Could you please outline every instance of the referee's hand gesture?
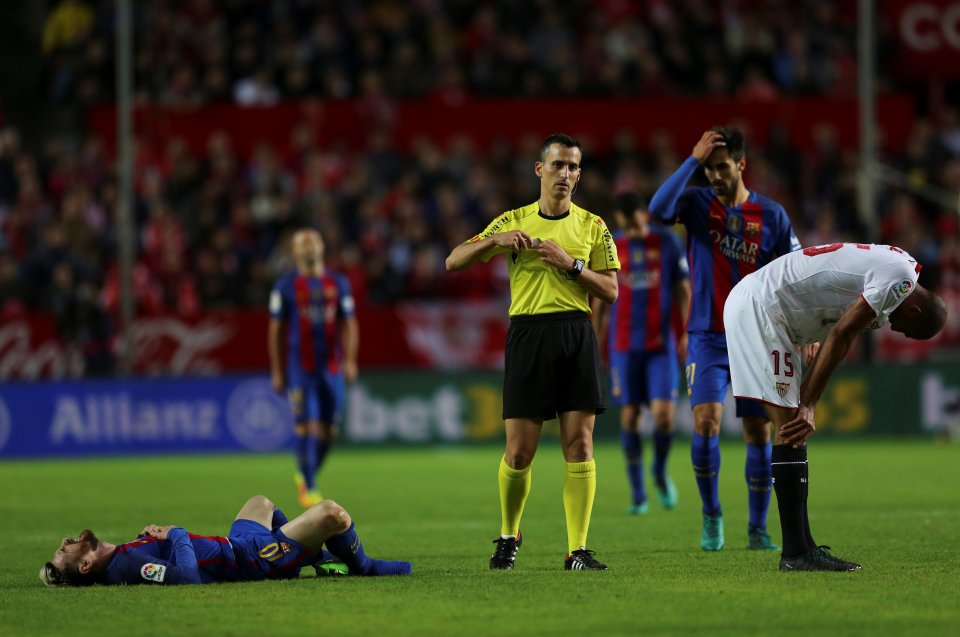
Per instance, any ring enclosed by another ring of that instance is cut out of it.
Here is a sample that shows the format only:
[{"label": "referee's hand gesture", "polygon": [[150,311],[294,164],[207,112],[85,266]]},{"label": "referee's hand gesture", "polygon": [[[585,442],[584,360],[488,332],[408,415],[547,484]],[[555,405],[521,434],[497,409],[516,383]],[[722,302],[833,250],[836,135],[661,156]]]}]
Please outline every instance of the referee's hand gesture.
[{"label": "referee's hand gesture", "polygon": [[513,252],[518,252],[524,249],[531,247],[533,240],[527,233],[517,230],[494,234],[491,238],[494,244],[500,247],[510,248]]},{"label": "referee's hand gesture", "polygon": [[574,265],[574,259],[566,253],[564,249],[550,239],[546,239],[536,247],[540,255],[540,260],[565,272],[570,270]]}]

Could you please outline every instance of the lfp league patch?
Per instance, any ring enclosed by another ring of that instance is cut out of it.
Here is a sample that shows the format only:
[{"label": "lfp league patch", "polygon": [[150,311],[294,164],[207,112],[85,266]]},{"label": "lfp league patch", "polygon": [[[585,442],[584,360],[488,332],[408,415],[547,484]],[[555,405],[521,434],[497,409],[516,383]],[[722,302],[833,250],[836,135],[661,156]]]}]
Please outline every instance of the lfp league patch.
[{"label": "lfp league patch", "polygon": [[144,580],[160,583],[164,581],[166,569],[166,566],[152,563],[146,563],[141,568],[140,573]]},{"label": "lfp league patch", "polygon": [[895,300],[899,301],[907,296],[913,288],[913,282],[909,280],[903,280],[894,286],[892,292]]}]

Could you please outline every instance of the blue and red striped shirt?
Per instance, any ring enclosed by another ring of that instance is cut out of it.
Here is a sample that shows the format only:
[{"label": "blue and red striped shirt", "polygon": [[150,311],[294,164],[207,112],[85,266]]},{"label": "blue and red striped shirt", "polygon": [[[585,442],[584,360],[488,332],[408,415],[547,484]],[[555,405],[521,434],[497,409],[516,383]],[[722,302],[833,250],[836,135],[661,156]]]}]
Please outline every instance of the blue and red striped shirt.
[{"label": "blue and red striped shirt", "polygon": [[689,277],[687,263],[676,235],[658,226],[651,226],[649,234],[643,238],[630,238],[621,232],[614,235],[621,266],[619,273],[619,297],[611,308],[609,328],[610,351],[657,351],[669,348],[673,342],[670,317],[676,285]]},{"label": "blue and red striped shirt", "polygon": [[343,320],[354,315],[354,304],[348,280],[341,274],[327,270],[322,276],[306,276],[293,272],[279,279],[270,296],[270,316],[288,324],[288,346],[287,365],[291,373],[319,373],[325,371],[334,373],[339,371],[343,354],[343,349],[340,329]]},{"label": "blue and red striped shirt", "polygon": [[225,537],[195,535],[181,528],[170,529],[167,541],[148,537],[117,546],[101,577],[102,583],[111,585],[144,583],[165,584],[189,584],[219,582],[250,579],[243,574],[245,565],[238,565],[231,542]]},{"label": "blue and red striped shirt", "polygon": [[746,201],[738,207],[727,207],[720,201],[712,188],[683,188],[699,166],[699,161],[690,156],[653,196],[649,209],[653,215],[668,224],[681,223],[686,227],[688,258],[691,275],[692,297],[688,331],[724,332],[723,311],[725,302],[732,288],[744,277],[784,254],[801,248],[786,212],[780,204],[752,191]]}]

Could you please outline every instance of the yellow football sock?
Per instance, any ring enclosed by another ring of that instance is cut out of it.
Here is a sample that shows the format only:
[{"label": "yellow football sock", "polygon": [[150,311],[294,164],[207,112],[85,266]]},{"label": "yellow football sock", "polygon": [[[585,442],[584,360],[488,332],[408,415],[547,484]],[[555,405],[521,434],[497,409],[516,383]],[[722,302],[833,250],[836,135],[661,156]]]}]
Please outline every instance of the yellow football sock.
[{"label": "yellow football sock", "polygon": [[532,465],[522,469],[512,469],[506,463],[505,458],[501,458],[498,475],[502,519],[501,530],[501,535],[509,535],[516,536],[519,531],[519,526],[525,503],[530,490],[532,480],[531,469]]},{"label": "yellow football sock", "polygon": [[585,462],[567,462],[563,494],[564,506],[566,517],[569,553],[586,546],[587,537],[596,489],[596,462],[592,459]]}]

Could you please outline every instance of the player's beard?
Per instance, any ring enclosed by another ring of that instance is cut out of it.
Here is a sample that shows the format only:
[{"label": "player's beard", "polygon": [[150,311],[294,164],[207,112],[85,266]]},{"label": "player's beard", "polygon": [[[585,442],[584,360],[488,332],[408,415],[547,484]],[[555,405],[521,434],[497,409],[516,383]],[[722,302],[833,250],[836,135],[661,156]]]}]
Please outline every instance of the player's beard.
[{"label": "player's beard", "polygon": [[86,542],[90,544],[90,548],[94,550],[98,548],[100,541],[90,529],[85,529],[79,534],[77,538],[77,542],[80,543]]},{"label": "player's beard", "polygon": [[304,270],[311,271],[315,269],[322,261],[323,256],[322,253],[317,254],[315,253],[309,253],[305,254],[300,254],[299,261],[300,265]]},{"label": "player's beard", "polygon": [[713,183],[714,190],[720,198],[729,198],[735,196],[737,189],[737,180],[725,181]]}]

